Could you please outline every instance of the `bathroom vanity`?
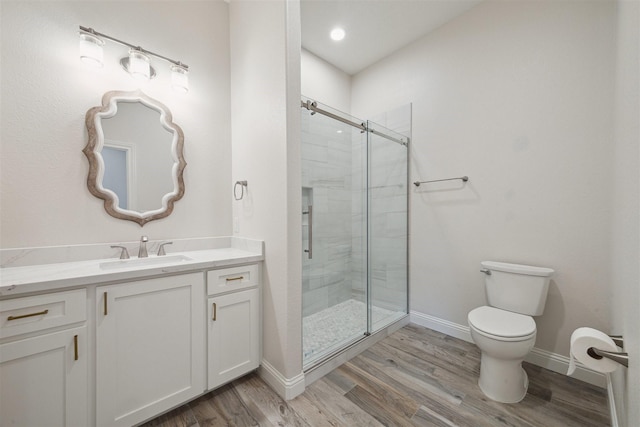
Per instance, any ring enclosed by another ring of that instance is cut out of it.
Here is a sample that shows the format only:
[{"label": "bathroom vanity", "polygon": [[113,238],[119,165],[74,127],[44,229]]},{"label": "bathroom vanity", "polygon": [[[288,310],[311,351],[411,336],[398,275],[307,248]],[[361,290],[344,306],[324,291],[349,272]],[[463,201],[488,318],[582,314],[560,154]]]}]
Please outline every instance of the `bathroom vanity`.
[{"label": "bathroom vanity", "polygon": [[257,368],[261,358],[261,262],[263,258],[262,241],[249,247],[232,247],[189,251],[129,260],[105,259],[8,268],[0,269],[0,425],[130,426],[142,422],[199,396]]}]

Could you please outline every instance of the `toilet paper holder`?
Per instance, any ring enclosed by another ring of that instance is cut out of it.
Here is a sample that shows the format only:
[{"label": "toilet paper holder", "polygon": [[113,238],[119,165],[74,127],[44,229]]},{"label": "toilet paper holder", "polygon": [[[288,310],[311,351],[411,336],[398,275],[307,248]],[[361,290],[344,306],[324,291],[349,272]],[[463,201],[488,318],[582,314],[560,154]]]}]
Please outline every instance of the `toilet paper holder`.
[{"label": "toilet paper holder", "polygon": [[[612,352],[598,349],[594,347],[590,347],[587,351],[587,354],[591,357],[595,359],[599,359],[606,358],[614,361],[628,368],[628,362],[629,358],[628,353],[624,352]],[[608,336],[613,340],[616,345],[623,348],[623,337],[619,335],[613,336]]]}]

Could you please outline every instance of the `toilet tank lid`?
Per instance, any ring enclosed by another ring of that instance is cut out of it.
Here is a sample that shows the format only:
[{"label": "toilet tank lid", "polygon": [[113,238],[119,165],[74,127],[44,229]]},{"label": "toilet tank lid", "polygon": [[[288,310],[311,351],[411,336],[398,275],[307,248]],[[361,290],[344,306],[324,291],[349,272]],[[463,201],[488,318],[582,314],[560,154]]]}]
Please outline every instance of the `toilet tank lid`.
[{"label": "toilet tank lid", "polygon": [[554,269],[549,268],[507,263],[502,262],[488,261],[482,261],[481,264],[482,267],[490,270],[506,272],[520,274],[525,274],[537,276],[543,276],[547,277],[552,275],[554,273]]}]

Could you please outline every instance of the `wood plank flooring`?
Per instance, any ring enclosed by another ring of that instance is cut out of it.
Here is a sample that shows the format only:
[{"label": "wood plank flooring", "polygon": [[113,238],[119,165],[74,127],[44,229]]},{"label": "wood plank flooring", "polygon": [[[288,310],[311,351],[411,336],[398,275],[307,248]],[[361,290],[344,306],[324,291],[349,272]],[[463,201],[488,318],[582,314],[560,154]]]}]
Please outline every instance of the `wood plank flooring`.
[{"label": "wood plank flooring", "polygon": [[248,375],[147,423],[144,427],[269,426],[297,426],[306,427],[329,426],[391,426],[492,427],[496,426],[533,427],[567,427],[610,426],[605,390],[559,374],[525,363],[530,382],[527,397],[518,404],[502,404],[486,398],[477,386],[481,354],[475,345],[416,325],[410,324],[386,338],[308,387],[303,394],[286,403],[255,374]]}]

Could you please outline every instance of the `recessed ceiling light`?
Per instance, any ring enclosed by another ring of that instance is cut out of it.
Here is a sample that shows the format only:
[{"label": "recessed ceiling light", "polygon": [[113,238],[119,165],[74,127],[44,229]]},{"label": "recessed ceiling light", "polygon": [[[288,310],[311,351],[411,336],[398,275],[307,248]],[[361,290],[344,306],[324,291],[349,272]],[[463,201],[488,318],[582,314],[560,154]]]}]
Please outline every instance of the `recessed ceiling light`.
[{"label": "recessed ceiling light", "polygon": [[344,29],[340,28],[335,28],[330,32],[330,36],[332,40],[337,41],[343,40],[346,34]]}]

